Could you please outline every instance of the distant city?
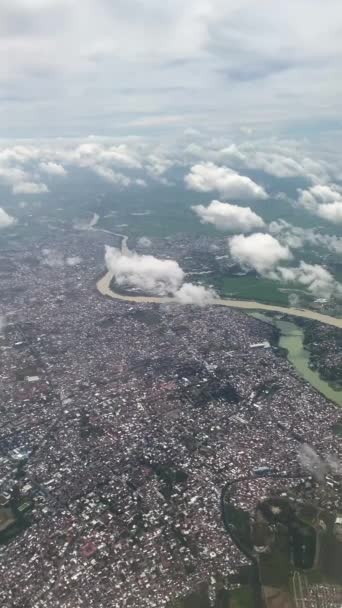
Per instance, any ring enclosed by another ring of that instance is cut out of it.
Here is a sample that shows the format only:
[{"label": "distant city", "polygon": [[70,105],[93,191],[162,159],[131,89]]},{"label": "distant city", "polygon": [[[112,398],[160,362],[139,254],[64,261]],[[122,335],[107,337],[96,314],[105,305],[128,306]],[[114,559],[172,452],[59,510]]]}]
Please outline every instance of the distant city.
[{"label": "distant city", "polygon": [[[306,226],[296,231],[291,223],[274,218],[267,202],[269,184],[241,180],[266,214],[259,220],[252,209],[223,202],[215,206],[197,184],[204,184],[204,169],[218,174],[218,188],[224,169],[205,164],[186,167],[181,177],[176,171],[157,176],[156,184],[123,184],[113,193],[111,184],[91,179],[77,192],[77,176],[70,177],[70,190],[53,176],[45,202],[13,196],[12,208],[7,204],[0,239],[0,352],[1,356],[0,505],[0,604],[6,608],[163,608],[264,606],[268,608],[339,607],[341,603],[342,575],[334,566],[341,558],[342,539],[341,444],[342,331],[339,252],[341,236]],[[163,199],[170,201],[176,192],[179,202],[165,210]]]}]

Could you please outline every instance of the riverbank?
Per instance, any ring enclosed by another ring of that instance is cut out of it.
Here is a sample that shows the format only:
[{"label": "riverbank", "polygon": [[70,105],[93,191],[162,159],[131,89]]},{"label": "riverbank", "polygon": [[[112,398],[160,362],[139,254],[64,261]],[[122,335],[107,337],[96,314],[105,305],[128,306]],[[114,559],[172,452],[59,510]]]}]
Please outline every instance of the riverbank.
[{"label": "riverbank", "polygon": [[335,404],[342,407],[342,391],[321,376],[318,369],[312,368],[309,350],[305,347],[304,328],[295,322],[288,319],[278,319],[260,312],[251,312],[250,315],[257,319],[274,326],[279,332],[279,336],[276,345],[286,353],[286,358],[295,368],[300,376],[308,382],[319,392]]},{"label": "riverbank", "polygon": [[[257,310],[269,312],[274,312],[316,321],[335,327],[342,328],[342,319],[307,309],[304,309],[267,304],[263,304],[255,301],[227,299],[225,298],[216,298],[212,300],[211,305],[219,306],[223,306],[245,310]],[[111,284],[114,274],[108,271],[96,284],[97,290],[103,295],[111,298],[129,302],[146,303],[175,303],[175,299],[170,297],[150,296],[137,296],[125,294],[119,294],[111,289]]]}]

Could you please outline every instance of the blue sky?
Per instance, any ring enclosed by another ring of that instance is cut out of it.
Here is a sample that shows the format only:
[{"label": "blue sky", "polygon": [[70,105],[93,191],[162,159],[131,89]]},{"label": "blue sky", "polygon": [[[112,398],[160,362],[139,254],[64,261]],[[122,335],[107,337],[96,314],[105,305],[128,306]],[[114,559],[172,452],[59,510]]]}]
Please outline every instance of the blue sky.
[{"label": "blue sky", "polygon": [[13,0],[0,5],[0,137],[82,137],[90,135],[142,135],[165,136],[191,127],[215,134],[246,127],[265,133],[302,133],[309,128],[311,134],[334,125],[340,130],[341,118],[340,105],[342,82],[340,75],[342,48],[342,6],[340,0],[289,0],[282,2],[270,0],[175,0],[169,3],[152,0]]}]

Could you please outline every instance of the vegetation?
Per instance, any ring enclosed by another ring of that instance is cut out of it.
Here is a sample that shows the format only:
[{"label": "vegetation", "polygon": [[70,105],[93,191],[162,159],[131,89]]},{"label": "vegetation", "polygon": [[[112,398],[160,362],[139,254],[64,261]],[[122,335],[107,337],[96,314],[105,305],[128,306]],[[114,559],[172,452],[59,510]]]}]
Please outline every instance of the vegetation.
[{"label": "vegetation", "polygon": [[242,586],[230,592],[229,608],[254,608],[255,604],[253,595],[252,588],[248,586]]}]

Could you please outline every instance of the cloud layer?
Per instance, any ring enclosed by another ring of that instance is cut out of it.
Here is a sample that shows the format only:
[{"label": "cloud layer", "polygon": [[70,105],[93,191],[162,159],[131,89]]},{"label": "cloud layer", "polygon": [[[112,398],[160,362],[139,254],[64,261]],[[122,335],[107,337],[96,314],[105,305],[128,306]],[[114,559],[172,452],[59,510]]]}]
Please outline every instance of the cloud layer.
[{"label": "cloud layer", "polygon": [[[192,0],[161,3],[156,0],[115,2],[83,0],[82,4],[60,0],[15,0],[0,3],[0,54],[7,59],[0,71],[2,115],[6,117],[2,129],[2,136],[65,135],[113,132],[129,134],[148,130],[161,131],[203,126],[219,133],[233,124],[240,126],[249,135],[256,128],[282,128],[291,122],[338,121],[340,117],[341,82],[339,77],[342,51],[341,35],[342,10],[339,0],[331,0],[327,3],[308,0],[295,0],[274,4],[266,0],[237,0],[228,3],[221,0]],[[303,28],[310,16],[310,27]]]}]

